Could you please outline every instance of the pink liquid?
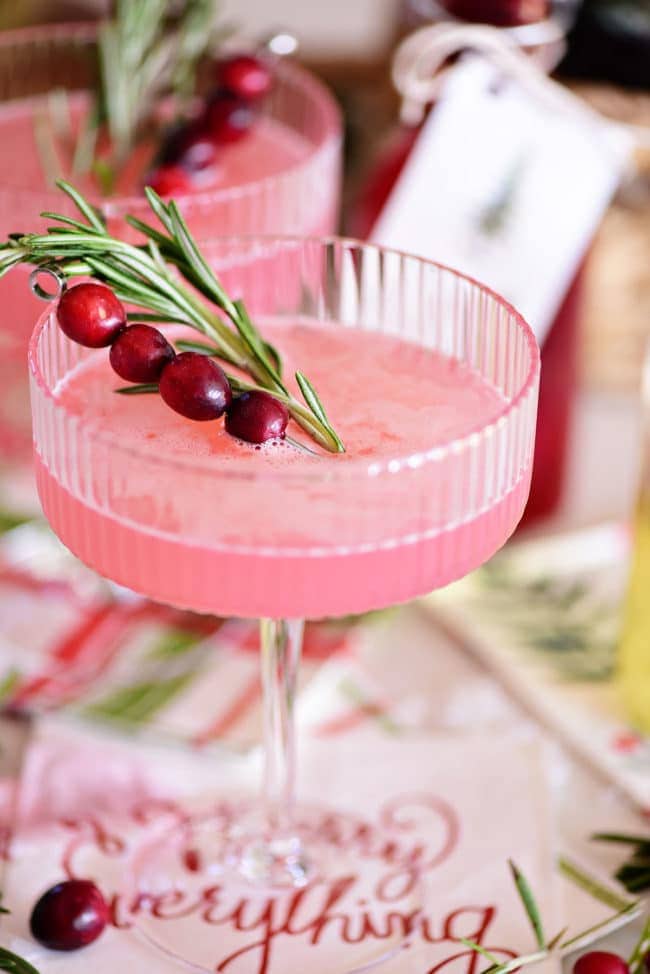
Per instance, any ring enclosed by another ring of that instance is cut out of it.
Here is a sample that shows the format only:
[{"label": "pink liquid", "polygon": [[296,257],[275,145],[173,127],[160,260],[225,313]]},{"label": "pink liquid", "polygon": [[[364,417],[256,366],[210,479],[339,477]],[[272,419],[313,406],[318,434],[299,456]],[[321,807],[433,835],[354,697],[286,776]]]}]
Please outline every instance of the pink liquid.
[{"label": "pink liquid", "polygon": [[[242,141],[224,145],[220,148],[217,166],[201,184],[201,188],[230,188],[276,175],[301,162],[308,156],[311,147],[309,141],[294,130],[272,118],[261,116]],[[40,99],[18,101],[5,107],[0,128],[5,143],[19,148],[20,165],[16,164],[17,153],[9,152],[0,155],[0,184],[24,191],[45,190],[48,183],[38,145],[37,133],[40,119],[46,127],[51,124],[47,101]],[[157,148],[153,142],[139,147],[126,162],[118,176],[112,197],[134,196],[140,193]],[[98,198],[100,189],[93,176],[76,177],[70,173],[70,151],[58,152],[59,169],[86,194]],[[79,115],[86,97],[76,95],[71,101],[73,117]],[[65,141],[59,140],[59,148],[66,149]],[[39,213],[33,212],[29,215],[33,220]]]},{"label": "pink liquid", "polygon": [[[471,506],[478,479],[490,472],[467,468],[467,451],[450,452],[446,463],[399,462],[482,429],[502,412],[505,400],[484,379],[453,359],[396,338],[336,326],[299,322],[290,326],[266,322],[262,331],[282,349],[288,376],[298,366],[310,376],[348,450],[344,456],[311,456],[284,444],[269,444],[260,450],[227,436],[220,421],[196,424],[171,412],[157,396],[130,398],[113,394],[118,381],[111,371],[105,351],[94,353],[73,369],[55,390],[56,408],[91,424],[80,454],[64,458],[54,441],[50,456],[37,456],[38,485],[45,513],[56,532],[76,554],[102,574],[162,602],[225,615],[311,617],[343,615],[406,600],[460,577],[502,545],[518,520],[527,493],[529,470],[524,470],[515,488],[476,513]],[[61,486],[57,466],[73,463],[74,492]],[[119,446],[101,439],[119,434]],[[302,435],[292,422],[291,436]]]}]

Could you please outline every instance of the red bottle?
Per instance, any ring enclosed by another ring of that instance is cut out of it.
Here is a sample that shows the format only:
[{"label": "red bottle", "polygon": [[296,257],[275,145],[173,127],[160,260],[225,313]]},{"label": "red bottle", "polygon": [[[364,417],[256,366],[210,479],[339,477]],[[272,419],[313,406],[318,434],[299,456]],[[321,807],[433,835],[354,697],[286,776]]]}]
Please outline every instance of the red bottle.
[{"label": "red bottle", "polygon": [[[583,271],[579,268],[549,331],[542,347],[542,364],[535,459],[530,497],[522,522],[525,526],[555,512],[562,498],[568,454],[569,438],[577,384],[578,326]],[[352,236],[364,238],[369,236],[418,137],[419,127],[402,126],[392,134],[382,151],[356,200],[350,216],[347,230]],[[510,27],[534,20],[548,13],[548,2],[541,0],[444,0],[444,5],[450,13],[475,12],[473,19],[496,24]],[[445,11],[433,0],[407,0],[404,20],[410,27],[419,26]]]}]

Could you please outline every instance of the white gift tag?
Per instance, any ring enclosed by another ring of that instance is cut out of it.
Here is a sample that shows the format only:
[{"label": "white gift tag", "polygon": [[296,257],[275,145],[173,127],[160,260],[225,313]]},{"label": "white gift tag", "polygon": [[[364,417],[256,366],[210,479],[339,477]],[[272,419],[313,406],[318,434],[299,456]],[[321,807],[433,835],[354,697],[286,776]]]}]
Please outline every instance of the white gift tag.
[{"label": "white gift tag", "polygon": [[439,102],[429,116],[371,236],[374,242],[421,255],[459,269],[493,288],[524,314],[542,343],[619,180],[633,144],[630,136],[605,121],[549,108],[483,58],[473,55],[464,57],[446,79]]}]

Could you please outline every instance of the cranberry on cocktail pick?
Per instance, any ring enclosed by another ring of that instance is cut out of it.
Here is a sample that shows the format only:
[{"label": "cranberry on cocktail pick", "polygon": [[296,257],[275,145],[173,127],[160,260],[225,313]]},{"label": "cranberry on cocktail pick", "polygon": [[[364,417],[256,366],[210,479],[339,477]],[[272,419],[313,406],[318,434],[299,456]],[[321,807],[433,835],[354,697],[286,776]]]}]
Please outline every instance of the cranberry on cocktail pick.
[{"label": "cranberry on cocktail pick", "polygon": [[216,79],[219,86],[241,99],[252,102],[259,101],[269,94],[273,85],[273,75],[268,65],[258,57],[246,54],[238,54],[225,59],[217,64],[216,73]]},{"label": "cranberry on cocktail pick", "polygon": [[226,90],[218,90],[209,100],[205,109],[203,123],[212,140],[216,143],[230,143],[238,141],[248,133],[255,119],[256,113],[249,102],[237,96]]},{"label": "cranberry on cocktail pick", "polygon": [[200,119],[185,124],[173,132],[163,146],[161,154],[161,161],[166,164],[180,167],[190,174],[198,174],[211,167],[215,163],[217,151],[210,132]]},{"label": "cranberry on cocktail pick", "polygon": [[157,382],[164,368],[175,356],[174,349],[159,330],[147,324],[137,323],[129,326],[118,335],[110,350],[110,362],[113,369],[121,378],[134,383],[146,383]]},{"label": "cranberry on cocktail pick", "polygon": [[251,443],[260,444],[269,440],[284,438],[290,414],[284,404],[268,393],[261,391],[251,391],[234,398],[226,414],[225,427],[229,434]]},{"label": "cranberry on cocktail pick", "polygon": [[126,327],[127,317],[123,306],[111,289],[103,284],[89,282],[79,284],[66,290],[60,298],[57,309],[57,320],[62,331],[72,340],[84,346],[94,348],[105,347],[112,344],[122,330]]},{"label": "cranberry on cocktail pick", "polygon": [[168,406],[187,418],[200,421],[206,421],[219,418],[231,404],[232,394],[228,379],[219,365],[207,355],[191,352],[183,352],[175,357],[163,370],[160,378],[159,387],[160,394]]},{"label": "cranberry on cocktail pick", "polygon": [[573,974],[629,974],[629,970],[628,965],[622,957],[613,953],[602,951],[590,951],[581,956],[575,963],[573,969]]},{"label": "cranberry on cocktail pick", "polygon": [[180,166],[170,164],[160,166],[149,175],[146,181],[161,197],[167,197],[183,195],[190,193],[194,190],[194,185],[188,172]]},{"label": "cranberry on cocktail pick", "polygon": [[100,891],[94,883],[86,880],[73,879],[59,883],[43,894],[34,907],[31,915],[30,926],[33,937],[44,946],[52,950],[67,951],[75,950],[91,943],[99,937],[108,923],[109,917],[108,907]]}]

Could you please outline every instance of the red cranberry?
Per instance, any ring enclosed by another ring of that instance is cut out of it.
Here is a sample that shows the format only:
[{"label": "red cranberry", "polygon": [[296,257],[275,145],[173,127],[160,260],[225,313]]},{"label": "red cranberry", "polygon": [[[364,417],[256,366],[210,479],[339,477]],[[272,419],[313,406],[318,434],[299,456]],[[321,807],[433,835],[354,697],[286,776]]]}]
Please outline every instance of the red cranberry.
[{"label": "red cranberry", "polygon": [[57,317],[60,328],[70,339],[84,346],[94,348],[105,347],[111,344],[126,325],[126,311],[111,289],[104,285],[96,283],[81,283],[65,291],[59,301],[57,311]]},{"label": "red cranberry", "polygon": [[110,351],[110,363],[115,372],[122,378],[129,382],[140,383],[157,382],[164,368],[175,356],[174,349],[159,330],[147,324],[134,324],[127,327],[118,337],[113,344]]},{"label": "red cranberry", "polygon": [[575,963],[573,969],[573,974],[629,974],[628,966],[624,959],[615,954],[603,951],[591,951],[582,955]]},{"label": "red cranberry", "polygon": [[259,444],[271,439],[284,438],[290,414],[284,404],[268,393],[261,391],[251,391],[243,394],[234,399],[226,415],[225,426],[227,432],[234,436],[251,443]]},{"label": "red cranberry", "polygon": [[269,94],[273,84],[272,74],[267,64],[254,56],[242,54],[230,57],[217,65],[217,80],[220,86],[238,97],[247,101],[257,101]]},{"label": "red cranberry", "polygon": [[162,149],[162,158],[164,162],[180,167],[189,173],[200,173],[214,165],[216,158],[217,151],[209,129],[200,121],[195,121],[182,127],[175,131]]},{"label": "red cranberry", "polygon": [[238,141],[247,134],[251,127],[255,117],[255,113],[248,102],[224,90],[219,90],[209,101],[206,107],[204,118],[204,124],[212,139],[218,143],[229,143]]},{"label": "red cranberry", "polygon": [[88,945],[98,938],[103,931],[109,919],[108,907],[99,889],[90,881],[74,879],[59,883],[50,889],[38,900],[31,914],[30,926],[33,937],[41,944],[52,950],[69,951]]},{"label": "red cranberry", "polygon": [[546,18],[549,11],[549,0],[443,0],[444,7],[454,16],[468,21],[489,24],[502,27],[515,26],[537,22]]},{"label": "red cranberry", "polygon": [[193,184],[187,172],[179,166],[170,164],[161,166],[152,172],[148,178],[147,183],[162,197],[168,197],[187,194],[192,192],[194,188]]},{"label": "red cranberry", "polygon": [[231,404],[232,394],[226,375],[217,363],[206,355],[192,352],[183,352],[175,357],[163,370],[160,380],[159,388],[162,398],[173,410],[190,419],[201,421],[213,420],[219,418]]}]

